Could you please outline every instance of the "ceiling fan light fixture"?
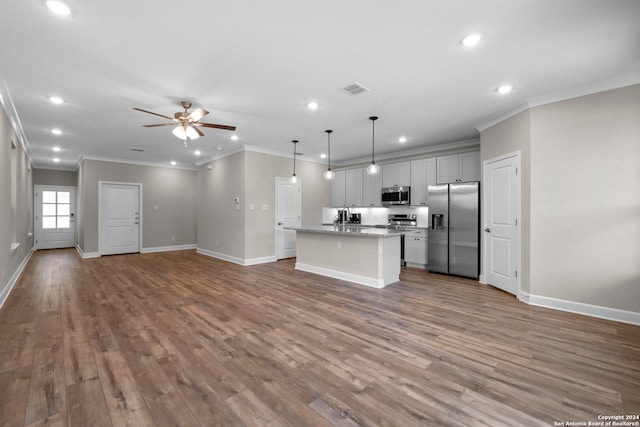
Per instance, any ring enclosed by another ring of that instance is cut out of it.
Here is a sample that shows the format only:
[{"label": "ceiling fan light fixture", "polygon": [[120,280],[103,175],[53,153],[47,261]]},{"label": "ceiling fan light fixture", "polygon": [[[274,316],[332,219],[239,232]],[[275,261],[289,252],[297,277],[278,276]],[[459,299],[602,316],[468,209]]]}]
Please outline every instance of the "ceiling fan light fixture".
[{"label": "ceiling fan light fixture", "polygon": [[187,132],[185,126],[180,125],[180,126],[175,127],[172,132],[175,136],[182,140],[186,140],[187,138]]},{"label": "ceiling fan light fixture", "polygon": [[46,6],[52,11],[56,14],[62,16],[67,16],[71,14],[71,10],[67,5],[60,1],[53,0],[49,0],[46,2]]},{"label": "ceiling fan light fixture", "polygon": [[187,136],[190,140],[194,140],[200,137],[200,135],[197,131],[193,126],[186,126],[186,127],[185,131]]}]

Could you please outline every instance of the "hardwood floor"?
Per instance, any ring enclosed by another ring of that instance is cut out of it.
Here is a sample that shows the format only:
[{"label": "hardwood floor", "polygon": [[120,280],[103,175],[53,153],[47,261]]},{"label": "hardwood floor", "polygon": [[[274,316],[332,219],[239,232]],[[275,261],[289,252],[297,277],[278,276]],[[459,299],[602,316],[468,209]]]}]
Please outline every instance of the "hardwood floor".
[{"label": "hardwood floor", "polygon": [[331,425],[450,426],[547,426],[566,421],[598,421],[598,415],[640,414],[640,327],[529,306],[500,291],[468,280],[403,268],[400,283],[378,290],[294,270],[292,259],[245,268],[187,251],[116,256],[82,260],[74,250],[36,251],[0,313],[0,426],[63,425],[82,426],[207,425],[242,426],[267,425],[316,426]]}]

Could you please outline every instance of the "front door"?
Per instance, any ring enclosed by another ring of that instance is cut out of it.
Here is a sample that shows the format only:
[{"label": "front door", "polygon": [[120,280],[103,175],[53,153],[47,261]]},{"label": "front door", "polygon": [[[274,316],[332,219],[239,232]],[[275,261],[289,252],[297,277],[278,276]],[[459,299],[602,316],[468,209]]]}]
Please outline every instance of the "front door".
[{"label": "front door", "polygon": [[487,283],[510,293],[517,295],[519,288],[518,271],[519,267],[518,252],[519,243],[518,226],[517,222],[519,217],[519,181],[517,176],[519,165],[519,154],[516,154],[485,162],[484,169],[484,176],[486,193],[485,198],[486,213],[484,223],[486,279]]},{"label": "front door", "polygon": [[290,179],[284,178],[276,178],[276,255],[277,259],[296,257],[296,232],[292,230],[286,230],[285,227],[300,227],[301,223],[301,190],[300,179],[294,184]]},{"label": "front door", "polygon": [[100,224],[101,230],[100,243],[102,255],[133,253],[140,251],[140,186],[135,184],[123,184],[101,183],[100,211],[101,215]]},{"label": "front door", "polygon": [[47,186],[35,185],[35,198],[36,214],[34,226],[35,238],[35,249],[69,248],[75,246],[75,187]]}]

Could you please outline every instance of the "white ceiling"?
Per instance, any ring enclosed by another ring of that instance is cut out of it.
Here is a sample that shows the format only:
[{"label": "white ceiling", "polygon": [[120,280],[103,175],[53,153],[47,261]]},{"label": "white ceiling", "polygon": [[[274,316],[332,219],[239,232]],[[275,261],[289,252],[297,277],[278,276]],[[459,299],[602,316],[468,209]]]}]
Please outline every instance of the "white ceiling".
[{"label": "white ceiling", "polygon": [[[36,167],[52,167],[54,154],[62,160],[57,166],[75,168],[81,155],[165,164],[175,159],[181,167],[193,167],[195,162],[229,152],[244,144],[270,151],[291,153],[293,138],[301,141],[297,149],[313,160],[326,150],[326,129],[333,129],[331,158],[337,162],[366,158],[371,153],[371,115],[376,115],[376,155],[477,138],[477,126],[502,113],[521,107],[530,98],[636,73],[640,70],[640,0],[469,0],[435,1],[328,0],[313,2],[294,0],[265,1],[255,0],[218,1],[192,0],[177,2],[151,0],[67,1],[73,12],[69,17],[57,17],[44,6],[44,0],[3,0],[0,18],[0,76],[4,81],[4,104],[13,101]],[[230,131],[202,128],[205,136],[191,143],[188,150],[171,133],[171,127],[143,128],[142,124],[161,123],[163,119],[132,110],[135,106],[172,117],[182,99],[211,111],[203,121],[237,126],[238,142],[230,141]],[[459,44],[464,35],[475,31],[484,32],[484,40],[473,50]],[[371,90],[354,97],[341,89],[355,81]],[[494,90],[503,83],[514,84],[513,92],[503,97]],[[59,95],[68,102],[58,107],[46,101],[49,95]],[[317,111],[309,111],[305,104],[313,99],[321,105]],[[49,132],[56,126],[65,134],[56,137]],[[144,153],[131,152],[131,147],[144,148]],[[404,145],[397,142],[398,136],[408,137]],[[55,144],[63,149],[59,154],[51,151]],[[196,148],[203,152],[199,159],[192,153]]]}]

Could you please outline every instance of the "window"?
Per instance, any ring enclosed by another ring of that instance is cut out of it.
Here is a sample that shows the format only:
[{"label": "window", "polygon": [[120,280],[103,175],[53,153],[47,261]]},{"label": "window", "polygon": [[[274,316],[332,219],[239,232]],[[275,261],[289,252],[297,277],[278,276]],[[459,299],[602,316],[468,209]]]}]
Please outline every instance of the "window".
[{"label": "window", "polygon": [[66,191],[42,191],[42,229],[67,229],[71,227],[70,214],[70,192]]}]

